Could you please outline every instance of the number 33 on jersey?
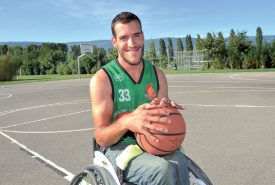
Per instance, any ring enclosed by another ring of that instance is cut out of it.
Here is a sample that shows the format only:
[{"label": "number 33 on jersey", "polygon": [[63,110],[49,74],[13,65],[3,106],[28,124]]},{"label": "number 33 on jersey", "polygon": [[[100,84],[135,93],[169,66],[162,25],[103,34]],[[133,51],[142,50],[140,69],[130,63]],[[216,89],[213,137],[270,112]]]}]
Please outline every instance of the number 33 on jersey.
[{"label": "number 33 on jersey", "polygon": [[129,89],[120,89],[118,90],[119,96],[119,101],[122,102],[126,102],[131,101],[131,98]]}]

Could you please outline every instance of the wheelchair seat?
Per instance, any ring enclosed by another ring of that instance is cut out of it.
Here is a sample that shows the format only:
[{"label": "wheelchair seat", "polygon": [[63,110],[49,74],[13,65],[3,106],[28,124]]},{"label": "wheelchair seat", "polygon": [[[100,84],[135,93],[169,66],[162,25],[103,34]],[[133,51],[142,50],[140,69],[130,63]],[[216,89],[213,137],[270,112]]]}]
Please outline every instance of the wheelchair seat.
[{"label": "wheelchair seat", "polygon": [[[123,177],[123,171],[121,170],[115,171],[110,162],[105,155],[101,152],[102,148],[98,145],[95,139],[93,137],[92,144],[93,153],[92,151],[93,161],[93,163],[89,165],[73,178],[70,184],[71,185],[135,185],[135,184],[128,182],[127,183]],[[187,156],[184,154],[186,157],[188,161],[188,167],[189,171],[190,183],[192,185],[212,185],[211,181],[209,179],[199,166]]]}]

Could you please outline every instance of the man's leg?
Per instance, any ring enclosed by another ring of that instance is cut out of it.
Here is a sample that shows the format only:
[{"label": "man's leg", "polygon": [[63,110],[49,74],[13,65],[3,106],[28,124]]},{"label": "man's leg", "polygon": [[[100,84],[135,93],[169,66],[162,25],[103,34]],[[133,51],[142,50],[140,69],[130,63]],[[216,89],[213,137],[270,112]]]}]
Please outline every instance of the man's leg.
[{"label": "man's leg", "polygon": [[[178,169],[177,171],[178,166],[168,161],[162,157],[155,156],[145,152],[135,158],[130,162],[129,162],[128,166],[124,172],[124,176],[127,181],[140,185],[178,185]],[[106,157],[110,160],[114,167],[117,168],[115,164],[115,160],[118,155],[127,147],[127,144],[120,143],[107,149],[105,153]]]},{"label": "man's leg", "polygon": [[179,185],[190,185],[189,176],[188,163],[187,159],[183,154],[183,153],[177,150],[177,151],[171,154],[169,154],[165,156],[163,156],[164,158],[174,164],[175,167],[179,169],[177,171],[178,173],[178,177]]},{"label": "man's leg", "polygon": [[131,182],[135,183],[139,185],[178,185],[177,174],[177,169],[174,164],[161,157],[155,156],[151,154],[144,152],[144,153],[134,159],[130,162],[128,167],[125,172],[125,178]]}]

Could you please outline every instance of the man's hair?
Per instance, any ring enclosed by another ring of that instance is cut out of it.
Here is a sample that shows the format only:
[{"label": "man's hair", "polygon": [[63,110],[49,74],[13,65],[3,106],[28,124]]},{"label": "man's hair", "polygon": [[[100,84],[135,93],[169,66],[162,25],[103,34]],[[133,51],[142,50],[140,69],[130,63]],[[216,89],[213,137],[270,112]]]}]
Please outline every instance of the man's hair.
[{"label": "man's hair", "polygon": [[115,28],[114,28],[117,23],[120,23],[124,24],[129,23],[135,20],[139,22],[141,33],[142,31],[142,27],[140,19],[134,14],[130,12],[122,12],[117,15],[116,16],[112,21],[111,28],[113,37],[116,38]]}]

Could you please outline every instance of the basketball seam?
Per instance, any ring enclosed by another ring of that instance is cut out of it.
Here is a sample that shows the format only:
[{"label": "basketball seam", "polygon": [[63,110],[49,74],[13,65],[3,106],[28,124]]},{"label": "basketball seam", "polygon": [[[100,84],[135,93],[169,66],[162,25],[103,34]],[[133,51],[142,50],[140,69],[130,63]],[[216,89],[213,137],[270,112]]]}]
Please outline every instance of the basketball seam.
[{"label": "basketball seam", "polygon": [[165,152],[172,152],[176,150],[164,150],[159,148],[155,146],[149,142],[146,136],[144,136],[145,139],[150,146],[160,151]]},{"label": "basketball seam", "polygon": [[185,132],[179,133],[155,133],[148,130],[148,132],[154,135],[163,135],[167,136],[180,135],[185,135]]}]

